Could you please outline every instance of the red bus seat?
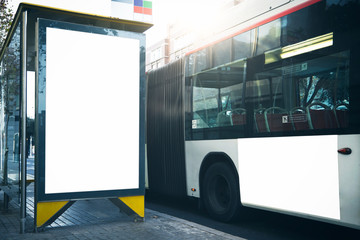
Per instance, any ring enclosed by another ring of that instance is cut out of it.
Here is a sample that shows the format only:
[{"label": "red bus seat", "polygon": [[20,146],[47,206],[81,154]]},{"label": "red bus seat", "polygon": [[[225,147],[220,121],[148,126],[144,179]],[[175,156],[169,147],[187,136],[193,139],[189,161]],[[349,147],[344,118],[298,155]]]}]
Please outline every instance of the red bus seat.
[{"label": "red bus seat", "polygon": [[324,129],[337,128],[336,118],[333,110],[330,109],[327,105],[320,103],[311,103],[307,108],[309,120],[309,124],[312,129]]},{"label": "red bus seat", "polygon": [[279,107],[272,107],[265,110],[265,120],[267,129],[269,132],[290,131],[292,130],[292,126],[291,122],[289,118],[289,114],[286,110]]}]

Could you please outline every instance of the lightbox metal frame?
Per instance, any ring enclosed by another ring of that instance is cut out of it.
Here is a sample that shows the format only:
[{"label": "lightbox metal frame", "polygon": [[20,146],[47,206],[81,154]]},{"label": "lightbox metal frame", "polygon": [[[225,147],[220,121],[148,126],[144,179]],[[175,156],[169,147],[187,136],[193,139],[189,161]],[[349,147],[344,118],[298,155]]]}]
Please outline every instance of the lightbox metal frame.
[{"label": "lightbox metal frame", "polygon": [[139,69],[139,87],[140,85],[139,94],[140,97],[139,116],[139,187],[134,189],[126,189],[95,191],[73,192],[45,194],[45,182],[46,178],[45,173],[45,133],[45,119],[41,119],[39,115],[39,81],[41,80],[39,74],[39,60],[42,53],[39,52],[39,46],[44,43],[39,41],[39,33],[46,30],[47,27],[70,30],[88,33],[107,35],[110,35],[103,30],[107,28],[85,25],[38,18],[36,24],[35,35],[36,33],[35,45],[37,54],[36,57],[35,102],[35,140],[36,144],[35,159],[35,164],[36,168],[35,175],[36,186],[35,191],[35,196],[36,202],[50,201],[73,200],[100,198],[107,198],[145,195],[145,35],[141,33],[131,32],[113,29],[108,29],[118,37],[130,38],[139,40],[139,52],[140,56]]}]

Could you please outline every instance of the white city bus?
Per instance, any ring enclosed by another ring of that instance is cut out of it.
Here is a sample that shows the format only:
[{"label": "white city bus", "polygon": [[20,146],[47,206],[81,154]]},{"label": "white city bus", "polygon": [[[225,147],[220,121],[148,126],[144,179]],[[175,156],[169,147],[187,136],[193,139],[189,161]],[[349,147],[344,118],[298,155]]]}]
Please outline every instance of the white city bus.
[{"label": "white city bus", "polygon": [[239,214],[244,206],[270,210],[358,228],[360,227],[360,23],[360,0],[299,1],[295,0],[281,6],[274,13],[270,11],[251,20],[249,24],[245,21],[238,31],[188,53],[183,59],[148,73],[147,118],[147,154],[149,187],[151,191],[176,196],[190,196],[199,198],[211,216],[222,221],[229,221]]}]

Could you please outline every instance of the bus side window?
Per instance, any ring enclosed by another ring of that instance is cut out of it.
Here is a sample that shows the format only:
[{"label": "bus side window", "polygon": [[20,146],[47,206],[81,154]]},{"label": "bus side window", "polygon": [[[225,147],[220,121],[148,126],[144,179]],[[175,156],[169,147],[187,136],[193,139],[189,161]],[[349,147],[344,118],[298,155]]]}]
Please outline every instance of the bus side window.
[{"label": "bus side window", "polygon": [[328,55],[302,62],[283,66],[279,68],[271,69],[264,72],[255,73],[252,78],[246,81],[246,104],[254,113],[254,127],[253,128],[255,133],[275,132],[314,131],[328,129],[335,130],[341,128],[347,128],[349,125],[349,51],[343,51],[332,55]]},{"label": "bus side window", "polygon": [[218,108],[217,94],[217,90],[215,89],[198,87],[194,87],[193,94],[193,128],[206,128],[213,127],[216,123]]},{"label": "bus side window", "polygon": [[298,79],[298,102],[300,106],[306,110],[307,117],[309,128],[313,130],[328,129],[347,128],[349,125],[349,52],[346,51],[312,60],[307,62],[307,71],[312,71],[312,68],[322,70],[318,72],[313,72],[311,76],[302,77]]}]

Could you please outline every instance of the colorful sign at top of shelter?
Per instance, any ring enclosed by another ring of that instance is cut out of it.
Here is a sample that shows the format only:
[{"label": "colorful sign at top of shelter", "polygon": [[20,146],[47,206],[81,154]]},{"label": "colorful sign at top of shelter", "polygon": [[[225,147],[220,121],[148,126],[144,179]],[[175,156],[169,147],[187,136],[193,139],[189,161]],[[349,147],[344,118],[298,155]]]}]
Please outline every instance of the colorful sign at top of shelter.
[{"label": "colorful sign at top of shelter", "polygon": [[134,12],[137,13],[141,13],[149,15],[152,15],[152,3],[151,1],[135,0],[134,1]]},{"label": "colorful sign at top of shelter", "polygon": [[138,0],[111,0],[111,2],[112,16],[115,17],[132,20],[147,22],[152,22],[152,1]]}]

